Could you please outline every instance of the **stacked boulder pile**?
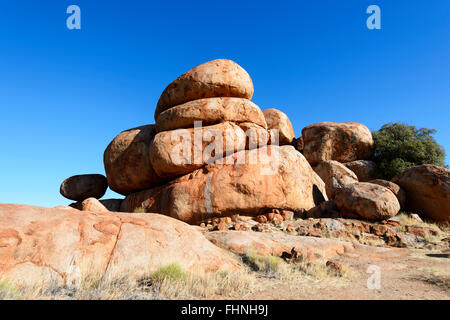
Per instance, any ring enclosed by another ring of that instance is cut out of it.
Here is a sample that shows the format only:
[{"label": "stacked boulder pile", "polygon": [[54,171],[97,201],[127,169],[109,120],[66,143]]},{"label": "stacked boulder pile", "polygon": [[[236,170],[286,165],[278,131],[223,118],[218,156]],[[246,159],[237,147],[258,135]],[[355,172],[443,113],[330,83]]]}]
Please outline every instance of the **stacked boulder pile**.
[{"label": "stacked boulder pile", "polygon": [[[385,220],[394,216],[400,211],[400,204],[394,193],[388,188],[378,183],[367,182],[374,173],[374,164],[369,159],[373,156],[374,144],[371,133],[367,127],[358,123],[344,123],[322,122],[307,126],[302,131],[303,153],[314,169],[326,184],[326,192],[329,199],[333,201],[339,212],[343,217],[362,218],[373,220]],[[324,209],[329,209],[334,204],[322,205]]]},{"label": "stacked boulder pile", "polygon": [[[251,78],[244,69],[232,61],[220,59],[208,62],[196,67],[180,76],[164,90],[158,102],[155,113],[155,123],[124,131],[114,138],[105,150],[104,161],[107,183],[111,189],[125,196],[120,206],[120,211],[127,212],[137,211],[164,214],[189,223],[199,223],[205,219],[243,214],[254,216],[275,209],[296,211],[312,209],[326,198],[325,184],[313,170],[304,156],[291,145],[295,137],[292,125],[284,113],[275,109],[262,110],[251,101],[254,89]],[[82,203],[88,201],[77,197],[68,197],[79,202],[71,205],[82,210]],[[98,194],[84,193],[91,203],[96,201],[91,198],[98,198]],[[106,207],[104,202],[96,205]],[[87,179],[93,176],[83,176]]]},{"label": "stacked boulder pile", "polygon": [[[367,127],[359,123],[320,122],[303,128],[301,137],[296,138],[289,118],[282,111],[271,108],[263,111],[251,101],[254,90],[252,81],[248,73],[232,60],[218,59],[199,65],[180,76],[166,87],[157,104],[155,112],[155,123],[123,131],[113,139],[104,152],[104,164],[106,175],[85,175],[71,177],[62,183],[61,194],[77,202],[70,206],[82,210],[160,213],[193,224],[239,215],[255,217],[256,221],[264,219],[260,216],[269,213],[284,212],[287,216],[314,217],[336,216],[381,221],[394,217],[402,208],[420,213],[425,217],[441,221],[450,221],[449,170],[444,168],[430,169],[412,168],[413,173],[405,174],[390,181],[376,179],[376,165],[371,160],[375,148],[371,133]],[[126,198],[99,200],[105,192],[108,187]],[[420,189],[440,180],[439,187],[429,187],[430,195],[422,194]],[[414,172],[425,172],[418,180]],[[437,203],[428,205],[431,199],[438,199]]]}]

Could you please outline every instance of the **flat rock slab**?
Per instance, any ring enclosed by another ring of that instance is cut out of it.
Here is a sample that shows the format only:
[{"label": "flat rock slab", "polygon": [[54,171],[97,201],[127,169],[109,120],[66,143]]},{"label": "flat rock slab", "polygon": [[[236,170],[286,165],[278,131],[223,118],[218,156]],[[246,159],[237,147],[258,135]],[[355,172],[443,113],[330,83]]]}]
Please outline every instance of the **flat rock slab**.
[{"label": "flat rock slab", "polygon": [[273,232],[231,231],[214,231],[205,233],[206,238],[216,245],[237,254],[245,254],[250,250],[254,250],[259,254],[281,256],[284,251],[290,253],[293,247],[305,260],[313,260],[319,258],[327,259],[339,255],[344,255],[357,258],[363,257],[378,258],[388,258],[406,254],[407,250],[395,248],[374,247],[356,244],[344,241],[332,239],[303,236],[297,236]]},{"label": "flat rock slab", "polygon": [[316,258],[329,258],[338,254],[351,253],[355,252],[354,245],[348,242],[337,240],[304,236],[294,236],[281,233],[270,233],[246,231],[213,231],[205,234],[206,238],[216,245],[235,253],[242,254],[254,249],[258,254],[265,255],[271,255],[280,256],[284,252],[291,252],[292,247],[302,256],[308,260],[312,260]]},{"label": "flat rock slab", "polygon": [[131,278],[142,278],[158,268],[171,263],[177,263],[187,270],[210,271],[237,269],[237,265],[227,254],[207,240],[201,233],[184,223],[169,217],[156,214],[97,213],[19,205],[0,204],[0,278],[13,283],[29,285],[64,285],[78,287],[85,276],[101,277],[106,275],[112,277],[125,275]]}]

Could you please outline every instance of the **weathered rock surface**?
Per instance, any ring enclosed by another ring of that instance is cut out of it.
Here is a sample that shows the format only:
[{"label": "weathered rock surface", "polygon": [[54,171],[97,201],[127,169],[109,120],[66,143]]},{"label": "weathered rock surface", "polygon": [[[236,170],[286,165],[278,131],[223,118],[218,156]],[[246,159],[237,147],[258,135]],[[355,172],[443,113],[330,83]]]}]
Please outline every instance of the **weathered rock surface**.
[{"label": "weathered rock surface", "polygon": [[81,202],[81,211],[100,212],[109,212],[109,210],[98,200],[94,198],[88,198]]},{"label": "weathered rock surface", "polygon": [[263,114],[259,107],[248,99],[229,97],[223,97],[221,98],[209,98],[194,100],[168,109],[161,113],[156,120],[156,126],[157,132],[173,130],[180,128],[189,128],[194,127],[194,122],[198,121],[202,121],[202,125],[206,126],[228,121],[237,123],[246,122],[252,122],[264,128],[268,128]]},{"label": "weathered rock surface", "polygon": [[157,134],[154,138],[149,149],[151,164],[158,176],[167,179],[191,172],[201,167],[207,163],[212,163],[214,160],[233,153],[237,151],[245,149],[246,143],[245,132],[237,125],[230,122],[225,122],[219,124],[205,127],[182,129],[170,131],[164,131]]},{"label": "weathered rock surface", "polygon": [[304,144],[304,148],[303,153],[308,161],[314,166],[322,161],[329,160],[335,160],[343,163],[352,161],[369,159],[373,153],[373,140],[372,135],[368,128],[360,123],[348,122],[344,123],[326,122],[320,122],[303,128],[302,133]]},{"label": "weathered rock surface", "polygon": [[157,119],[160,113],[170,108],[190,101],[204,98],[221,97],[232,97],[243,98],[251,100],[254,90],[252,81],[248,73],[240,66],[231,60],[223,59],[218,59],[200,65],[190,70],[179,77],[165,88],[159,100],[155,112],[155,119]]},{"label": "weathered rock surface", "polygon": [[157,175],[153,169],[150,161],[149,146],[156,132],[154,125],[146,125],[124,131],[114,138],[112,142],[109,144],[104,153],[104,165],[109,187],[116,192],[124,195],[153,187],[161,183],[162,179]]},{"label": "weathered rock surface", "polygon": [[100,198],[104,195],[106,191],[108,186],[106,178],[100,174],[88,174],[84,175],[76,175],[66,179],[62,183],[60,187],[60,193],[65,197],[71,200],[82,201],[90,197]]},{"label": "weathered rock surface", "polygon": [[423,217],[440,222],[450,222],[450,170],[438,166],[426,164],[414,167],[393,178],[392,181],[400,186],[406,193],[406,208],[411,211],[418,213]]},{"label": "weathered rock surface", "polygon": [[239,231],[214,231],[205,233],[206,238],[217,246],[237,254],[244,254],[254,249],[259,255],[270,255],[281,256],[283,252],[290,252],[293,247],[305,260],[312,260],[318,258],[329,258],[339,254],[354,252],[354,247],[351,243],[337,240],[303,236],[294,236],[281,233],[267,233]]},{"label": "weathered rock surface", "polygon": [[377,166],[375,162],[368,160],[357,160],[349,162],[343,164],[357,175],[359,182],[367,182],[373,179],[375,179]]},{"label": "weathered rock surface", "polygon": [[375,179],[368,182],[375,184],[380,185],[387,188],[392,192],[394,193],[398,200],[401,208],[405,208],[406,202],[406,195],[405,191],[396,184],[390,181],[385,180],[381,179]]},{"label": "weathered rock surface", "polygon": [[347,255],[356,258],[376,258],[380,259],[387,258],[391,258],[405,255],[407,251],[395,248],[377,248],[333,239],[304,236],[295,236],[282,233],[233,231],[212,231],[204,234],[208,239],[217,246],[238,254],[244,254],[252,250],[256,251],[259,255],[269,255],[282,256],[283,253],[290,253],[293,248],[303,260],[310,261],[320,258],[325,259],[331,258],[338,255]]},{"label": "weathered rock surface", "polygon": [[291,146],[268,146],[258,149],[241,151],[172,181],[164,186],[132,194],[126,197],[122,204],[121,211],[133,212],[135,208],[143,208],[150,212],[162,213],[189,223],[196,223],[212,217],[230,216],[237,213],[254,216],[268,209],[274,208],[295,211],[302,209],[307,210],[326,200],[325,185],[318,175],[314,172],[304,157]]},{"label": "weathered rock surface", "polygon": [[269,144],[270,138],[270,133],[264,128],[254,123],[250,122],[244,122],[238,124],[240,128],[244,131],[246,138],[246,143],[245,148],[248,150],[264,146]]},{"label": "weathered rock surface", "polygon": [[342,215],[349,217],[359,217],[371,220],[381,220],[388,219],[396,215],[400,209],[400,205],[395,195],[387,188],[378,185],[365,182],[360,182],[345,186],[337,191],[335,195],[334,200]]},{"label": "weathered rock surface", "polygon": [[316,173],[321,177],[325,184],[327,195],[329,199],[333,199],[337,191],[341,188],[347,185],[358,182],[358,179],[354,172],[345,167],[344,165],[337,161],[331,160],[323,161],[313,168]]},{"label": "weathered rock surface", "polygon": [[64,285],[78,287],[82,278],[88,276],[123,276],[141,278],[163,265],[176,262],[188,270],[213,271],[224,269],[236,269],[237,265],[228,255],[208,241],[202,234],[183,222],[157,214],[138,214],[94,213],[72,210],[56,209],[19,205],[8,205],[0,204],[0,277],[14,283],[43,286]]},{"label": "weathered rock surface", "polygon": [[295,139],[295,135],[293,127],[290,120],[286,114],[279,110],[272,108],[271,109],[267,109],[263,111],[263,112],[269,131],[274,130],[278,130],[279,141],[279,145],[284,145],[289,144]]}]

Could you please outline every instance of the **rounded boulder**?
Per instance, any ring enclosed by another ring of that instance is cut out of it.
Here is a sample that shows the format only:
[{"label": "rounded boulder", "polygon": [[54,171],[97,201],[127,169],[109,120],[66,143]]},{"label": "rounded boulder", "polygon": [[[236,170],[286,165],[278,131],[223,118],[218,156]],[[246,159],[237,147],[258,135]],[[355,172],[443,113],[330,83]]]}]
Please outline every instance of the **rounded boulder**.
[{"label": "rounded boulder", "polygon": [[76,201],[82,201],[88,198],[94,198],[99,199],[104,195],[106,191],[108,186],[106,177],[100,174],[86,174],[84,175],[77,175],[70,177],[63,181],[60,187],[60,192],[65,198]]},{"label": "rounded boulder", "polygon": [[334,201],[343,216],[353,218],[362,218],[375,221],[388,219],[396,215],[400,209],[400,205],[396,197],[389,189],[379,185],[365,182],[360,182],[345,186],[337,191],[335,196]]},{"label": "rounded boulder", "polygon": [[252,81],[249,75],[243,68],[233,61],[225,59],[217,59],[200,65],[190,70],[179,77],[165,88],[159,99],[155,112],[155,119],[157,119],[160,113],[172,107],[197,99],[217,97],[234,97],[243,98],[251,100],[254,90]]},{"label": "rounded boulder", "polygon": [[162,180],[154,171],[151,164],[149,154],[149,147],[156,133],[155,125],[147,125],[127,130],[122,132],[111,141],[104,153],[104,165],[109,187],[114,191],[123,195],[153,187],[162,182]]},{"label": "rounded boulder", "polygon": [[156,126],[157,132],[173,130],[180,128],[187,128],[194,127],[194,122],[201,121],[203,125],[211,125],[228,121],[239,123],[248,122],[252,122],[264,128],[268,128],[263,114],[259,107],[248,99],[228,97],[222,98],[208,98],[191,101],[166,110],[159,115],[156,120]]}]

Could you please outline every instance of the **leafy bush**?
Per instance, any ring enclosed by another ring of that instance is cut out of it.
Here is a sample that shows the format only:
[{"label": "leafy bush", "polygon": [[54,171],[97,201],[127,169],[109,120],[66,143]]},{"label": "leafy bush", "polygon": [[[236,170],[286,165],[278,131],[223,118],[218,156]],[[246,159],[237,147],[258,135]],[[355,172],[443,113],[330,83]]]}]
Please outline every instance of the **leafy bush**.
[{"label": "leafy bush", "polygon": [[383,179],[390,180],[395,176],[414,166],[425,164],[432,164],[444,167],[445,151],[435,140],[431,135],[437,130],[424,128],[418,129],[414,126],[409,125],[397,122],[398,123],[390,123],[383,125],[380,130],[372,132],[375,145],[375,151],[373,159],[377,164],[378,168],[378,176]]}]

